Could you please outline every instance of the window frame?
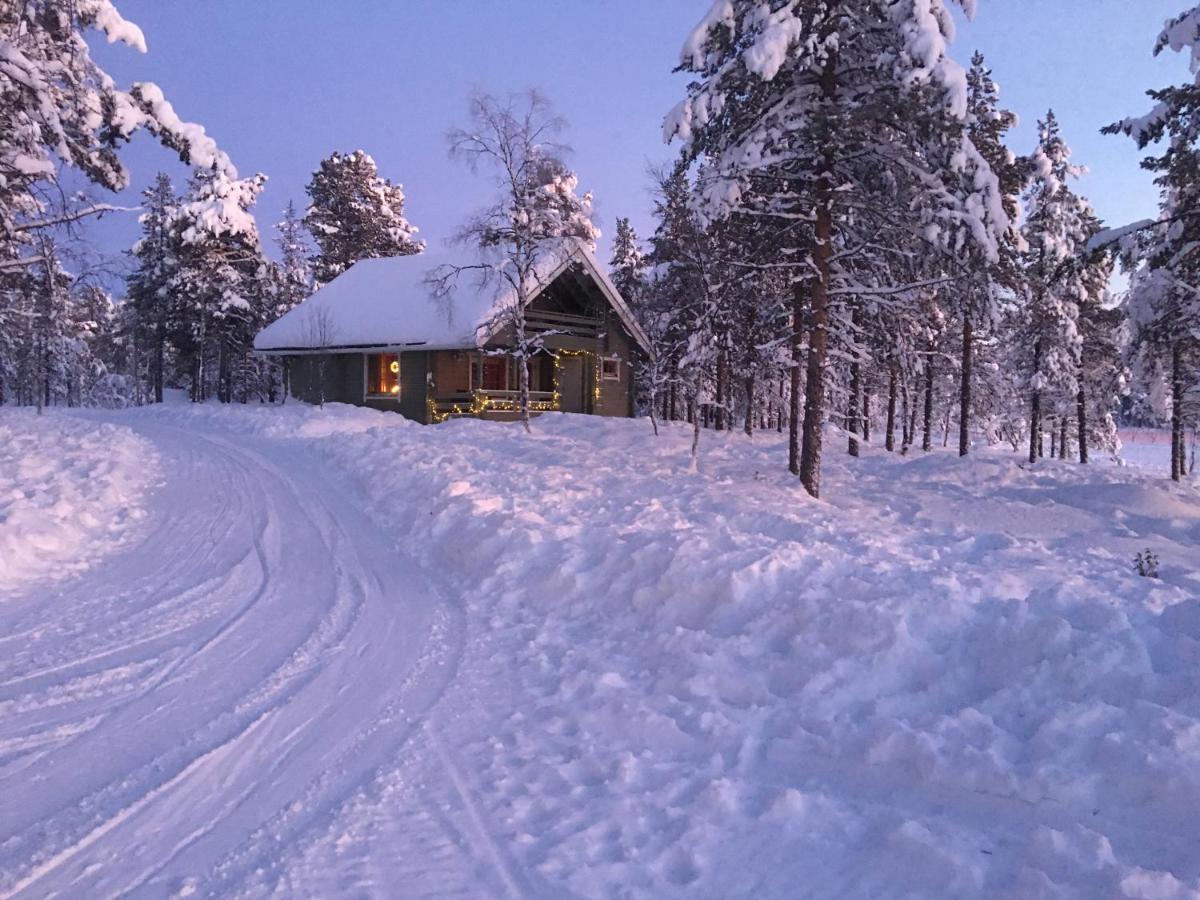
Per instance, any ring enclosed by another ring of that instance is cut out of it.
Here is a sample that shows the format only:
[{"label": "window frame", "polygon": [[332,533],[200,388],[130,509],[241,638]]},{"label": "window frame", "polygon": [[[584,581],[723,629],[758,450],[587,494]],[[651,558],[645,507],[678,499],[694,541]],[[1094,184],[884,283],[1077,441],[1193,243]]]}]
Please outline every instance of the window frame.
[{"label": "window frame", "polygon": [[[621,360],[619,356],[615,354],[614,355],[601,357],[601,381],[621,381]],[[609,363],[613,364],[613,374],[609,374],[607,367]]]},{"label": "window frame", "polygon": [[[363,354],[363,400],[400,402],[402,393],[402,366],[400,353],[390,353],[381,352],[375,353]],[[396,365],[395,376],[395,391],[386,393],[374,393],[370,390],[371,386],[372,358],[384,358],[391,357]]]}]

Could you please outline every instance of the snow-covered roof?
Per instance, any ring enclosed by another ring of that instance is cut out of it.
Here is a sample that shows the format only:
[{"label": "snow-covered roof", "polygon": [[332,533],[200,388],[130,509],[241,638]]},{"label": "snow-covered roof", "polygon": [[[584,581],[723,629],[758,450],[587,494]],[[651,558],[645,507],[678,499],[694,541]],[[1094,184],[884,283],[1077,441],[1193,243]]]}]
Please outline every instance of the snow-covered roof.
[{"label": "snow-covered roof", "polygon": [[[498,289],[496,284],[481,284],[472,271],[463,271],[447,296],[436,297],[428,280],[431,273],[451,261],[449,255],[427,254],[361,260],[292,310],[262,330],[255,339],[254,349],[268,353],[303,352],[343,349],[462,349],[483,346],[503,325],[497,315],[511,299],[511,293]],[[573,264],[579,263],[600,288],[627,329],[648,352],[650,343],[615,287],[585,246],[573,240],[556,253],[548,254],[537,273],[539,286],[531,301]]]}]

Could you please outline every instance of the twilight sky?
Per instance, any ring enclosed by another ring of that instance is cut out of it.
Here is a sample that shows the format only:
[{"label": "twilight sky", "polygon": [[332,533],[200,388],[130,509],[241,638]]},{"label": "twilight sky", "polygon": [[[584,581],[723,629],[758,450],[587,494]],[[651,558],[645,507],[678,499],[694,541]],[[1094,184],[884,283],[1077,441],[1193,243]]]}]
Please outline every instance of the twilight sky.
[{"label": "twilight sky", "polygon": [[[465,97],[476,86],[499,93],[538,85],[570,122],[568,138],[583,188],[594,190],[605,261],[616,215],[630,215],[643,237],[650,229],[646,168],[675,154],[661,143],[661,118],[683,94],[686,77],[671,72],[686,33],[709,7],[707,0],[203,0],[119,0],[118,9],[146,33],[149,52],[144,56],[126,47],[95,46],[95,56],[121,86],[144,79],[160,84],[182,117],[205,125],[244,175],[261,170],[270,178],[256,212],[266,242],[290,198],[302,209],[309,174],[330,151],[363,148],[375,158],[382,174],[405,185],[407,215],[432,245],[450,235],[469,211],[486,201],[490,186],[447,157],[444,133],[464,119]],[[1091,169],[1080,187],[1109,225],[1154,215],[1155,193],[1131,140],[1099,135],[1098,128],[1117,118],[1146,111],[1145,89],[1183,80],[1187,65],[1172,53],[1153,59],[1151,47],[1162,21],[1185,6],[1184,0],[980,0],[977,20],[961,28],[952,55],[966,66],[974,49],[982,49],[1001,86],[1005,103],[1022,117],[1011,138],[1014,150],[1025,153],[1034,143],[1037,118],[1053,106],[1077,160]],[[161,168],[183,185],[187,171],[151,140],[139,137],[124,156],[134,179],[128,205]],[[107,217],[92,229],[105,248],[116,252],[138,236],[134,214]]]}]

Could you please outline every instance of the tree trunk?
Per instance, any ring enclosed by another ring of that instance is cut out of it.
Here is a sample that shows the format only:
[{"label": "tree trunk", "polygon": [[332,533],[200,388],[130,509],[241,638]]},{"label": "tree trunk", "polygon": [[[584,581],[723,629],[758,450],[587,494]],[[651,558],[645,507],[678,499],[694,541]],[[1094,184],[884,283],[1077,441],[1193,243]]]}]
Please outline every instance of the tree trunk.
[{"label": "tree trunk", "polygon": [[165,303],[164,298],[159,298],[157,305],[157,317],[155,325],[155,351],[153,381],[154,403],[163,403],[166,334]]},{"label": "tree trunk", "polygon": [[860,447],[858,437],[860,430],[860,420],[862,404],[861,364],[856,358],[851,364],[851,373],[847,429],[848,433],[848,452],[851,457],[860,457]]},{"label": "tree trunk", "polygon": [[1088,464],[1088,440],[1086,398],[1084,390],[1081,386],[1076,395],[1077,429],[1077,437],[1080,464]]},{"label": "tree trunk", "polygon": [[973,361],[973,324],[969,314],[964,314],[963,321],[961,360],[959,444],[959,457],[968,456],[970,449],[970,417],[972,393]]},{"label": "tree trunk", "polygon": [[692,471],[698,471],[699,463],[700,425],[700,417],[695,411],[696,401],[693,397],[689,402],[689,417],[692,421],[693,425],[693,437],[691,449],[691,467]]},{"label": "tree trunk", "polygon": [[1059,458],[1065,460],[1068,453],[1068,418],[1064,415],[1059,418],[1059,437],[1058,441],[1059,447]]},{"label": "tree trunk", "polygon": [[1058,430],[1055,426],[1052,419],[1050,425],[1051,445],[1050,458],[1053,459],[1057,457],[1058,441]]},{"label": "tree trunk", "polygon": [[864,384],[862,410],[862,429],[864,441],[869,445],[871,437],[871,399],[869,391]]},{"label": "tree trunk", "polygon": [[885,449],[889,452],[895,452],[895,428],[898,386],[897,369],[895,362],[891,360],[889,367],[888,399],[886,420]]},{"label": "tree trunk", "polygon": [[752,436],[754,427],[755,403],[755,379],[753,375],[748,375],[745,381],[746,401],[746,412],[744,426],[744,431],[747,436]]},{"label": "tree trunk", "polygon": [[793,303],[792,364],[790,368],[789,439],[789,470],[792,474],[800,475],[801,414],[800,409],[803,336],[806,312],[806,299],[800,280],[792,284]]},{"label": "tree trunk", "polygon": [[925,390],[923,416],[923,430],[922,451],[929,452],[932,448],[933,395],[934,380],[932,351],[927,358],[925,369]]},{"label": "tree trunk", "polygon": [[725,363],[725,352],[723,348],[718,354],[716,366],[716,401],[714,407],[714,429],[718,431],[724,431],[726,426],[726,406],[728,401],[727,378],[727,367]]},{"label": "tree trunk", "polygon": [[[806,374],[804,416],[800,465],[800,479],[807,492],[816,499],[820,493],[820,471],[825,403],[824,373],[826,362],[829,318],[828,295],[831,280],[832,256],[834,187],[831,178],[833,166],[832,150],[827,150],[822,161],[816,187],[813,259],[816,277],[813,283],[809,324],[809,349]],[[828,105],[833,106],[836,99],[838,52],[832,47],[827,53],[819,80],[822,96]]]},{"label": "tree trunk", "polygon": [[1172,347],[1172,360],[1171,377],[1172,399],[1171,440],[1172,445],[1171,462],[1171,479],[1179,482],[1185,473],[1185,454],[1183,412],[1184,384],[1182,358],[1182,343],[1176,339]]},{"label": "tree trunk", "polygon": [[1031,464],[1036,462],[1040,455],[1041,441],[1041,393],[1038,385],[1040,377],[1040,371],[1042,344],[1040,338],[1035,341],[1033,370],[1035,379],[1031,397],[1030,445],[1029,460]]}]

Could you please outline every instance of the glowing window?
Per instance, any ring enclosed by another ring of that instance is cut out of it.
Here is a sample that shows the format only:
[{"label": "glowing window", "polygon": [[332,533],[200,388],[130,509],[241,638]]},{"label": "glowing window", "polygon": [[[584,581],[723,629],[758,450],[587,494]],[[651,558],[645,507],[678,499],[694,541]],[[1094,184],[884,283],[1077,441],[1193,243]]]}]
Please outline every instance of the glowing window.
[{"label": "glowing window", "polygon": [[374,397],[398,398],[400,393],[400,363],[398,355],[388,354],[372,354],[367,356],[367,395]]}]

